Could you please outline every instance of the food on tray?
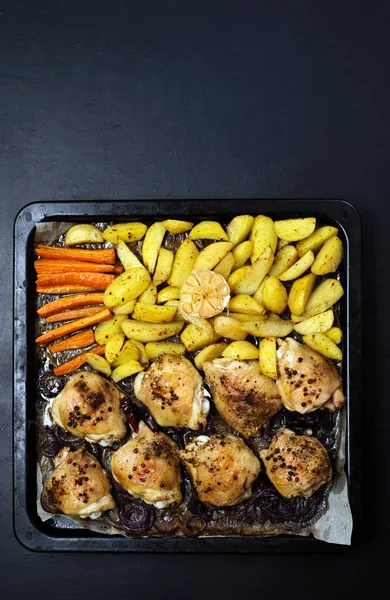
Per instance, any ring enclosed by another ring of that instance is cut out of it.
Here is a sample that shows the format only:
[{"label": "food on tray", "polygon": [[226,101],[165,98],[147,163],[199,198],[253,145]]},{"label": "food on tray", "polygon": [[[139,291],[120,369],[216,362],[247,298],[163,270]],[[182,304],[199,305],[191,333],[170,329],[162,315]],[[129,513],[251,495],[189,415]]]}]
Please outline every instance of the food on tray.
[{"label": "food on tray", "polygon": [[333,236],[324,244],[318,253],[311,267],[312,272],[318,275],[324,275],[335,272],[341,263],[343,255],[343,246],[339,237]]},{"label": "food on tray", "polygon": [[71,227],[67,232],[65,238],[65,245],[68,246],[90,243],[103,243],[104,239],[101,232],[97,227],[90,224],[78,224]]},{"label": "food on tray", "polygon": [[304,239],[312,234],[316,226],[316,219],[311,217],[306,218],[300,218],[275,221],[275,228],[277,235],[280,239],[292,242]]},{"label": "food on tray", "polygon": [[230,434],[220,434],[211,436],[199,436],[187,445],[185,449],[180,452],[180,457],[191,477],[200,501],[216,506],[231,506],[251,497],[252,492],[251,488],[260,470],[260,462],[250,448],[239,438]]}]

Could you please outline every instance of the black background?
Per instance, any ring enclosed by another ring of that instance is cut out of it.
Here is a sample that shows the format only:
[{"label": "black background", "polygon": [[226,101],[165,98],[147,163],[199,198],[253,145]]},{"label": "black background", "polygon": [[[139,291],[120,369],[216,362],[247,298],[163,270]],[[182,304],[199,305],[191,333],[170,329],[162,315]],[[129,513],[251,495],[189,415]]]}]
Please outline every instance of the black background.
[{"label": "black background", "polygon": [[[379,599],[389,598],[388,584],[390,413],[388,395],[389,357],[389,303],[388,234],[390,69],[389,12],[385,2],[275,1],[262,2],[145,0],[34,2],[13,1],[0,4],[0,208],[2,333],[0,358],[1,388],[0,436],[1,483],[0,488],[0,599],[29,598],[129,598],[234,597],[246,595],[310,598],[342,598],[349,592],[354,598]],[[364,517],[357,525],[351,550],[337,555],[96,555],[31,553],[14,539],[12,523],[11,333],[12,315],[12,230],[15,213],[27,202],[43,200],[153,198],[209,198],[264,197],[339,197],[352,201],[362,213],[364,237],[364,499]]]}]

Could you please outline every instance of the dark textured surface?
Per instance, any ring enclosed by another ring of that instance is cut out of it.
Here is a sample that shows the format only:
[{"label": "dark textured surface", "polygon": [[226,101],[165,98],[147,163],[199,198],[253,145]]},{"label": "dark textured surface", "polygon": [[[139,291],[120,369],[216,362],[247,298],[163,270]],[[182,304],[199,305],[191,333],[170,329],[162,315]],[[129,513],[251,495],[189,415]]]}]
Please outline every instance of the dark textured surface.
[{"label": "dark textured surface", "polygon": [[[389,526],[389,437],[390,417],[387,380],[389,364],[387,308],[390,289],[387,262],[389,166],[389,10],[385,3],[373,2],[230,2],[130,2],[24,2],[16,0],[1,5],[0,26],[0,151],[2,270],[1,302],[4,312],[0,367],[2,378],[0,441],[3,479],[0,491],[0,600],[27,596],[35,598],[107,598],[193,597],[203,592],[220,596],[249,594],[310,597],[388,598],[387,551]],[[352,549],[345,555],[286,556],[70,555],[31,553],[20,546],[12,534],[11,431],[11,268],[12,222],[17,209],[30,201],[84,199],[239,197],[330,197],[343,197],[354,202],[363,215],[365,284],[364,359],[365,405],[364,452],[365,497],[363,522],[357,527]]]}]

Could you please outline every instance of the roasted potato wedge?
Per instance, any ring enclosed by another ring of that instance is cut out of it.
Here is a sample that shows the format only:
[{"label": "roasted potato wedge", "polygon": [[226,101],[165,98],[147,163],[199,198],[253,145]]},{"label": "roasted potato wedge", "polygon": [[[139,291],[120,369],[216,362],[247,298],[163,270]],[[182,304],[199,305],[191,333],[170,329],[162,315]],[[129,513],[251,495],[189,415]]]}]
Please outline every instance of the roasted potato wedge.
[{"label": "roasted potato wedge", "polygon": [[133,252],[131,251],[123,240],[119,239],[117,243],[116,249],[118,257],[126,271],[135,268],[145,268],[143,264],[139,260]]},{"label": "roasted potato wedge", "polygon": [[213,270],[216,273],[221,275],[227,280],[233,268],[235,260],[234,259],[232,252],[229,252],[216,266]]},{"label": "roasted potato wedge", "polygon": [[137,300],[136,298],[135,298],[123,304],[113,307],[112,312],[116,315],[128,315],[132,313]]},{"label": "roasted potato wedge", "polygon": [[196,259],[199,254],[198,250],[194,243],[189,239],[185,239],[176,252],[170,276],[167,283],[171,286],[181,288],[187,278],[192,273]]},{"label": "roasted potato wedge", "polygon": [[326,330],[326,335],[337,345],[341,343],[342,337],[342,332],[340,328],[338,327],[332,327],[332,328],[327,331]]},{"label": "roasted potato wedge", "polygon": [[194,269],[199,270],[204,269],[208,270],[212,270],[228,253],[232,249],[233,245],[229,242],[216,242],[209,245],[200,252],[195,261],[194,265]]},{"label": "roasted potato wedge", "polygon": [[291,321],[281,319],[277,320],[268,318],[266,319],[241,323],[242,329],[249,334],[259,337],[285,337],[291,333],[294,329],[293,324]]},{"label": "roasted potato wedge", "polygon": [[241,243],[234,248],[232,252],[234,259],[234,269],[240,268],[245,265],[251,256],[253,251],[253,241],[248,240]]},{"label": "roasted potato wedge", "polygon": [[275,221],[275,229],[278,237],[289,242],[293,242],[301,240],[312,234],[316,225],[316,219],[312,217],[300,218]]},{"label": "roasted potato wedge", "polygon": [[145,268],[135,268],[128,271],[125,271],[120,275],[114,279],[106,289],[104,293],[104,304],[109,307],[112,307],[124,304],[133,299],[138,297],[148,286],[150,282],[150,277]]},{"label": "roasted potato wedge", "polygon": [[123,363],[116,367],[112,373],[112,378],[115,383],[125,378],[135,374],[145,369],[141,366],[139,362],[132,360],[128,361]]},{"label": "roasted potato wedge", "polygon": [[158,293],[157,299],[157,303],[160,304],[165,303],[171,300],[179,300],[180,296],[180,289],[176,287],[168,286],[164,288]]},{"label": "roasted potato wedge", "polygon": [[155,271],[153,277],[153,283],[157,286],[164,282],[168,280],[169,276],[171,275],[172,267],[174,260],[174,254],[172,251],[162,248],[160,248]]},{"label": "roasted potato wedge", "polygon": [[242,328],[243,323],[240,322],[230,317],[216,316],[213,322],[215,332],[221,337],[237,341],[245,340],[247,334]]},{"label": "roasted potato wedge", "polygon": [[138,360],[141,365],[146,369],[149,365],[149,359],[146,353],[145,347],[144,344],[137,340],[133,339],[134,340],[131,340],[134,346],[138,349],[139,353],[139,358]]},{"label": "roasted potato wedge", "polygon": [[269,275],[266,275],[255,292],[252,296],[260,305],[263,305],[263,298],[262,296],[264,287]]},{"label": "roasted potato wedge", "polygon": [[88,365],[93,369],[101,373],[107,377],[111,375],[111,369],[110,365],[107,360],[103,357],[93,353],[86,353],[85,357]]},{"label": "roasted potato wedge", "polygon": [[334,236],[338,235],[338,229],[334,227],[330,226],[325,226],[317,229],[308,237],[300,241],[296,244],[296,248],[300,257],[310,250],[314,252],[318,251],[321,246],[329,239]]},{"label": "roasted potato wedge", "polygon": [[280,281],[287,281],[295,279],[299,277],[304,274],[308,270],[312,264],[314,260],[314,253],[311,251],[309,251],[304,255],[296,262],[286,271],[280,276]]},{"label": "roasted potato wedge", "polygon": [[238,245],[246,239],[251,231],[254,221],[254,217],[249,215],[240,215],[233,218],[231,222],[228,224],[226,229],[229,240],[234,246]]},{"label": "roasted potato wedge", "polygon": [[223,350],[222,355],[225,358],[232,358],[238,360],[251,360],[258,359],[259,353],[258,348],[253,344],[247,341],[235,341],[231,343]]},{"label": "roasted potato wedge", "polygon": [[243,313],[249,315],[264,315],[266,311],[265,311],[264,307],[259,304],[255,299],[247,294],[240,294],[231,298],[229,304],[229,311],[231,311],[239,313]]},{"label": "roasted potato wedge", "polygon": [[117,244],[119,239],[129,243],[132,242],[141,240],[144,236],[147,229],[147,227],[145,224],[137,222],[133,222],[127,223],[116,224],[107,228],[103,231],[102,235],[105,240],[114,244]]},{"label": "roasted potato wedge", "polygon": [[277,252],[276,256],[272,266],[269,272],[269,275],[273,275],[279,277],[293,265],[297,261],[299,256],[297,251],[295,247],[291,245],[286,245]]},{"label": "roasted potato wedge", "polygon": [[122,348],[116,359],[112,363],[110,367],[115,368],[122,364],[131,360],[139,361],[140,357],[140,353],[138,348],[130,339],[124,343]]},{"label": "roasted potato wedge", "polygon": [[96,226],[89,224],[76,224],[69,229],[66,234],[65,239],[65,246],[71,246],[79,244],[92,243],[103,243],[104,239],[100,230]]},{"label": "roasted potato wedge", "polygon": [[168,232],[172,234],[180,234],[185,232],[191,229],[194,224],[190,222],[179,220],[171,219],[167,219],[162,222],[163,225]]},{"label": "roasted potato wedge", "polygon": [[124,333],[129,339],[145,343],[159,341],[169,338],[180,333],[184,325],[184,321],[173,321],[164,324],[147,322],[130,319],[125,319],[121,324]]},{"label": "roasted potato wedge", "polygon": [[167,323],[172,322],[177,312],[177,308],[173,306],[149,305],[138,302],[135,306],[132,317],[140,321],[145,321],[149,323]]},{"label": "roasted potato wedge", "polygon": [[287,290],[278,278],[274,276],[270,275],[265,282],[262,292],[262,299],[265,309],[273,312],[278,314],[282,314],[285,310],[287,306]]},{"label": "roasted potato wedge", "polygon": [[161,222],[154,222],[148,229],[145,235],[142,247],[142,256],[144,264],[151,274],[154,272],[159,254],[160,249],[166,230],[164,226]]},{"label": "roasted potato wedge", "polygon": [[174,342],[150,342],[145,345],[145,350],[147,355],[150,360],[154,360],[158,356],[163,353],[173,355],[184,355],[186,350],[184,345],[180,343]]},{"label": "roasted potato wedge", "polygon": [[307,301],[304,313],[302,314],[303,320],[326,311],[340,299],[344,293],[343,287],[339,281],[335,279],[329,278],[321,282],[314,290]]},{"label": "roasted potato wedge", "polygon": [[267,246],[263,252],[256,261],[250,266],[245,266],[233,272],[228,279],[229,288],[236,294],[247,294],[252,295],[257,289],[272,265],[274,255],[271,246]]},{"label": "roasted potato wedge", "polygon": [[259,349],[259,357],[260,371],[265,375],[273,379],[278,379],[277,358],[276,337],[268,337],[260,340]]},{"label": "roasted potato wedge", "polygon": [[263,215],[260,215],[255,218],[250,238],[253,243],[253,249],[251,257],[251,260],[253,264],[262,256],[267,247],[271,247],[272,253],[273,255],[275,253],[277,245],[277,237],[273,220],[270,218]]},{"label": "roasted potato wedge", "polygon": [[283,240],[279,238],[278,237],[277,249],[276,247],[276,252],[278,252],[283,248],[288,245],[289,245],[289,242],[287,240]]},{"label": "roasted potato wedge", "polygon": [[124,344],[125,339],[125,335],[121,332],[113,335],[107,340],[105,347],[105,357],[109,364],[113,363],[118,357]]},{"label": "roasted potato wedge", "polygon": [[290,290],[288,298],[288,305],[290,310],[293,315],[300,316],[304,311],[308,300],[311,294],[314,287],[316,281],[316,277],[313,273],[309,273],[309,274],[305,276],[295,280]]},{"label": "roasted potato wedge", "polygon": [[305,344],[314,350],[331,359],[338,360],[342,360],[342,351],[327,335],[319,333],[320,334],[315,334],[303,336],[303,340]]},{"label": "roasted potato wedge", "polygon": [[96,327],[94,333],[96,342],[100,345],[106,344],[109,338],[118,333],[122,333],[121,323],[126,319],[126,315],[118,315],[106,321],[99,323]]},{"label": "roasted potato wedge", "polygon": [[204,347],[217,341],[220,337],[213,329],[211,333],[204,330],[200,328],[193,324],[189,324],[184,330],[181,334],[180,337],[187,351],[191,352],[194,351],[199,350]]},{"label": "roasted potato wedge", "polygon": [[330,309],[322,313],[321,313],[302,321],[294,326],[295,331],[301,335],[305,335],[328,332],[331,328],[333,324],[334,320],[334,314],[332,309]]},{"label": "roasted potato wedge", "polygon": [[222,355],[223,350],[227,347],[228,343],[220,342],[222,343],[217,343],[207,346],[200,351],[195,357],[194,361],[197,368],[199,370],[203,369],[204,362],[215,360],[213,359],[218,358]]},{"label": "roasted potato wedge", "polygon": [[324,275],[335,272],[341,263],[343,256],[343,244],[339,237],[334,236],[327,240],[319,251],[311,267],[311,271],[317,275]]},{"label": "roasted potato wedge", "polygon": [[228,242],[229,240],[228,236],[219,223],[215,221],[203,221],[194,226],[189,235],[189,240],[205,239],[225,241]]},{"label": "roasted potato wedge", "polygon": [[143,304],[153,305],[157,303],[157,289],[156,285],[152,282],[151,282],[146,289],[139,297],[138,301]]}]

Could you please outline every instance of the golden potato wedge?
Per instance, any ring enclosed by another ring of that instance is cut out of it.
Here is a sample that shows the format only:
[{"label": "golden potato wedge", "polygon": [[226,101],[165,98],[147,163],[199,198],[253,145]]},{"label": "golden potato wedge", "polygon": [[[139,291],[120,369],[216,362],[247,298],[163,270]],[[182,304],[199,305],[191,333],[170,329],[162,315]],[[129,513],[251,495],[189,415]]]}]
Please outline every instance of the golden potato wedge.
[{"label": "golden potato wedge", "polygon": [[216,273],[221,275],[227,280],[233,268],[235,260],[234,259],[232,252],[229,252],[216,266],[213,270]]},{"label": "golden potato wedge", "polygon": [[122,348],[116,359],[112,363],[110,367],[115,368],[122,364],[131,360],[140,361],[140,354],[139,350],[135,344],[130,340],[129,340],[124,343]]},{"label": "golden potato wedge", "polygon": [[185,239],[176,252],[171,273],[168,279],[168,284],[171,286],[181,288],[187,278],[192,273],[196,259],[199,254],[198,250],[194,243],[189,239]]},{"label": "golden potato wedge", "polygon": [[298,242],[296,246],[299,256],[303,256],[307,252],[311,250],[315,253],[327,240],[334,236],[338,235],[338,229],[334,227],[330,226],[325,226],[317,229],[310,235],[306,238]]},{"label": "golden potato wedge", "polygon": [[116,224],[107,228],[103,231],[102,235],[105,240],[114,244],[117,244],[119,239],[129,243],[132,242],[141,240],[144,236],[147,229],[147,227],[145,224],[137,222],[126,223]]},{"label": "golden potato wedge", "polygon": [[[243,313],[229,312],[231,311],[227,312],[223,312],[218,315],[219,316],[229,317],[239,321],[241,322],[256,321],[260,319],[264,319],[267,317],[264,315],[252,315]],[[266,312],[264,308],[264,313]]]},{"label": "golden potato wedge", "polygon": [[165,303],[171,300],[179,300],[180,296],[180,289],[176,287],[168,286],[164,288],[158,293],[157,299],[157,303],[160,304]]},{"label": "golden potato wedge", "polygon": [[195,261],[194,265],[194,269],[199,270],[204,269],[208,270],[212,270],[227,254],[231,250],[234,245],[229,242],[216,242],[209,245],[200,252]]},{"label": "golden potato wedge", "polygon": [[125,339],[125,335],[121,332],[113,335],[107,340],[105,347],[105,357],[109,364],[113,363],[118,357],[124,344]]},{"label": "golden potato wedge", "polygon": [[204,239],[219,240],[228,242],[229,240],[228,236],[219,223],[215,221],[202,221],[196,225],[189,233],[189,239],[191,240]]},{"label": "golden potato wedge", "polygon": [[277,245],[277,237],[273,220],[270,218],[263,215],[260,215],[255,218],[250,238],[253,243],[253,249],[251,257],[252,263],[255,263],[263,254],[266,248],[270,246],[273,254],[275,253]]},{"label": "golden potato wedge", "polygon": [[318,275],[324,275],[335,272],[341,263],[343,256],[343,244],[339,237],[334,236],[327,240],[319,251],[311,267],[312,272]]},{"label": "golden potato wedge", "polygon": [[126,315],[117,315],[114,317],[106,321],[99,323],[96,327],[94,333],[96,342],[100,345],[106,344],[106,343],[110,337],[118,333],[122,333],[121,323],[126,319]]},{"label": "golden potato wedge", "polygon": [[128,361],[123,363],[116,367],[112,373],[112,378],[114,382],[118,382],[125,378],[133,375],[145,369],[141,366],[139,362],[132,360]]},{"label": "golden potato wedge", "polygon": [[231,298],[228,306],[230,311],[247,314],[248,315],[264,315],[266,311],[255,299],[247,294],[240,294]]},{"label": "golden potato wedge", "polygon": [[251,256],[253,251],[253,241],[248,240],[241,243],[234,248],[232,252],[234,259],[234,269],[240,268],[245,265]]},{"label": "golden potato wedge", "polygon": [[113,307],[112,312],[116,315],[128,315],[132,313],[137,300],[136,298],[135,298],[123,304]]},{"label": "golden potato wedge", "polygon": [[147,355],[150,360],[153,360],[162,353],[172,355],[184,355],[186,350],[184,345],[180,343],[174,342],[150,342],[145,345],[145,350]]},{"label": "golden potato wedge", "polygon": [[287,306],[287,290],[278,278],[272,275],[267,278],[262,291],[262,299],[265,309],[273,312],[278,314],[282,314],[285,310]]},{"label": "golden potato wedge", "polygon": [[174,254],[172,251],[162,248],[160,248],[155,271],[153,277],[153,283],[157,286],[166,281],[167,281],[171,273],[174,260]]},{"label": "golden potato wedge", "polygon": [[180,333],[184,325],[184,321],[173,321],[164,324],[141,321],[130,319],[125,319],[121,324],[124,333],[129,339],[145,343],[159,341],[166,339]]},{"label": "golden potato wedge", "polygon": [[277,320],[268,318],[266,319],[249,322],[245,322],[241,323],[242,329],[252,335],[259,337],[285,337],[293,331],[293,323],[290,321],[281,319]]},{"label": "golden potato wedge", "polygon": [[245,341],[235,341],[231,343],[223,350],[222,355],[225,358],[232,358],[238,360],[249,360],[258,359],[259,355],[258,348],[253,344],[249,342]]},{"label": "golden potato wedge", "polygon": [[154,272],[159,254],[159,252],[166,230],[164,226],[161,222],[154,222],[148,229],[145,235],[142,247],[142,257],[145,266],[152,275]]},{"label": "golden potato wedge", "polygon": [[215,343],[205,347],[196,355],[194,360],[196,368],[199,370],[203,369],[204,362],[215,360],[213,359],[218,358],[222,355],[223,350],[227,347],[227,343],[222,342],[220,343]]},{"label": "golden potato wedge", "polygon": [[319,333],[320,334],[315,334],[303,336],[303,340],[305,344],[314,350],[331,359],[338,360],[342,360],[342,351],[327,335]]},{"label": "golden potato wedge", "polygon": [[131,251],[123,240],[119,239],[117,243],[116,249],[118,257],[126,271],[135,268],[145,268],[143,264],[139,260],[133,252]]},{"label": "golden potato wedge", "polygon": [[254,217],[250,215],[240,215],[233,218],[231,222],[227,226],[226,230],[230,242],[235,246],[239,244],[245,240],[248,236],[253,226],[254,221]]},{"label": "golden potato wedge", "polygon": [[138,301],[143,304],[153,305],[157,303],[157,289],[156,285],[152,282],[151,282],[143,293],[139,296]]},{"label": "golden potato wedge", "polygon": [[191,229],[194,224],[190,222],[179,220],[171,219],[167,219],[162,222],[163,225],[168,232],[172,234],[180,234],[185,232]]},{"label": "golden potato wedge", "polygon": [[136,319],[140,321],[145,321],[149,323],[167,323],[171,322],[174,318],[177,312],[177,308],[173,306],[149,305],[138,302],[135,306],[132,316]]},{"label": "golden potato wedge", "polygon": [[237,341],[245,340],[247,333],[241,328],[244,324],[230,317],[216,316],[213,322],[215,332],[221,337]]},{"label": "golden potato wedge", "polygon": [[277,249],[276,247],[276,252],[278,252],[283,248],[288,245],[289,245],[289,242],[287,240],[283,240],[279,238],[278,237]]},{"label": "golden potato wedge", "polygon": [[334,314],[332,309],[330,309],[322,313],[321,313],[302,321],[294,326],[295,331],[301,335],[305,335],[328,332],[331,328],[333,324],[334,320]]},{"label": "golden potato wedge", "polygon": [[259,357],[260,371],[265,375],[273,379],[278,379],[277,358],[276,337],[268,337],[260,340],[259,349]]},{"label": "golden potato wedge", "polygon": [[309,251],[304,255],[296,262],[286,271],[280,275],[280,281],[287,281],[295,279],[299,277],[305,273],[311,266],[314,261],[314,253],[311,251]]},{"label": "golden potato wedge", "polygon": [[104,304],[109,307],[120,305],[127,303],[128,301],[138,297],[148,286],[150,282],[150,277],[148,272],[143,268],[135,268],[124,272],[113,280],[106,289],[104,293]]},{"label": "golden potato wedge", "polygon": [[263,252],[256,261],[250,266],[245,266],[233,272],[228,279],[228,283],[232,291],[236,294],[241,294],[243,293],[251,295],[257,290],[260,284],[268,272],[273,262],[274,255],[271,247],[267,246]]},{"label": "golden potato wedge", "polygon": [[86,353],[85,357],[88,365],[93,369],[101,373],[107,377],[111,375],[111,369],[110,365],[107,360],[103,357],[93,353]]},{"label": "golden potato wedge", "polygon": [[337,345],[341,343],[342,337],[342,332],[340,328],[338,327],[332,327],[332,328],[327,331],[326,330],[326,335]]},{"label": "golden potato wedge", "polygon": [[149,365],[149,359],[146,353],[145,347],[144,344],[137,340],[133,339],[132,341],[131,339],[132,344],[137,348],[139,353],[139,357],[138,362],[146,369]]},{"label": "golden potato wedge", "polygon": [[279,277],[293,265],[297,261],[299,256],[297,251],[295,247],[291,245],[286,245],[276,254],[275,259],[271,268],[268,275],[273,275]]},{"label": "golden potato wedge", "polygon": [[341,298],[344,293],[341,283],[337,279],[328,278],[321,282],[314,290],[311,294],[306,304],[305,310],[303,314],[303,319],[306,319],[317,314],[324,312],[332,306]]},{"label": "golden potato wedge", "polygon": [[220,337],[213,329],[211,334],[193,324],[189,324],[183,331],[180,336],[181,339],[187,351],[194,351],[199,350],[204,347],[217,341]]},{"label": "golden potato wedge", "polygon": [[290,310],[292,314],[298,317],[304,312],[307,302],[311,294],[314,287],[316,281],[316,277],[313,273],[309,273],[309,274],[305,276],[295,280],[290,290],[288,298],[288,305]]},{"label": "golden potato wedge", "polygon": [[262,296],[264,287],[269,275],[266,275],[255,292],[252,296],[256,301],[258,301],[260,305],[263,305],[263,298]]},{"label": "golden potato wedge", "polygon": [[104,239],[100,230],[96,226],[89,224],[76,224],[69,229],[66,234],[65,239],[65,246],[71,246],[79,244],[92,243],[103,243]]},{"label": "golden potato wedge", "polygon": [[275,228],[277,236],[282,239],[291,242],[302,240],[312,234],[316,225],[316,219],[312,216],[307,218],[300,218],[275,221]]}]

